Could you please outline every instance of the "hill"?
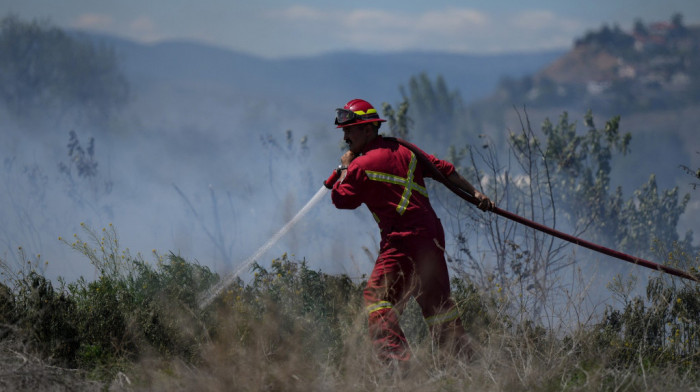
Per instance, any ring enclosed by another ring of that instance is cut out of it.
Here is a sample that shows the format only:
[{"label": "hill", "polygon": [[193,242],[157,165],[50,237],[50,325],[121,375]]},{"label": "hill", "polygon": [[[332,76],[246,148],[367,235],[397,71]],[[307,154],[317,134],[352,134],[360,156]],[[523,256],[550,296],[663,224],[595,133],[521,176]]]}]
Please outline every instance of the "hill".
[{"label": "hill", "polygon": [[597,31],[590,32],[575,42],[573,49],[546,67],[531,75],[521,79],[504,81],[499,87],[503,99],[522,100],[530,106],[543,107],[564,103],[575,104],[585,103],[593,109],[607,109],[622,114],[653,110],[675,109],[700,102],[700,26],[684,26],[680,20],[668,23],[637,24],[634,31],[626,32],[616,27],[612,29],[606,26]]},{"label": "hill", "polygon": [[[636,23],[633,31],[624,31],[617,27],[603,26],[599,31],[592,31],[575,41],[571,49],[551,63],[537,71],[520,78],[504,78],[489,97],[470,103],[468,111],[476,116],[483,131],[504,140],[509,132],[520,130],[520,121],[514,106],[523,114],[524,107],[535,131],[547,117],[554,123],[566,111],[583,132],[583,115],[590,109],[599,125],[613,116],[621,116],[621,131],[632,135],[629,155],[614,162],[612,184],[621,186],[628,195],[655,174],[660,187],[669,188],[678,186],[681,193],[693,192],[692,178],[678,166],[700,167],[700,142],[697,125],[700,121],[700,26],[684,26],[680,18],[676,17],[670,22]],[[700,228],[694,218],[700,210],[700,202],[693,198],[680,224],[681,230],[693,229],[696,233]]]}]

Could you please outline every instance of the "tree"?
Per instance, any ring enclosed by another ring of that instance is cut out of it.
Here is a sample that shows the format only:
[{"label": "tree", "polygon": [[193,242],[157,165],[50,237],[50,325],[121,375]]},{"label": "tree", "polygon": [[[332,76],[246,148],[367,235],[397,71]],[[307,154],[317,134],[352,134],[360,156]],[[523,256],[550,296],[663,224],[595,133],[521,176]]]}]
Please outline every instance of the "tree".
[{"label": "tree", "polygon": [[[545,309],[558,299],[550,295],[564,289],[563,284],[557,276],[574,261],[567,252],[567,244],[538,231],[512,221],[465,206],[453,197],[443,196],[444,190],[438,190],[436,197],[439,201],[437,205],[443,208],[448,217],[446,226],[453,236],[454,252],[450,257],[457,274],[488,288],[496,287],[498,295],[515,316],[525,314],[537,321]],[[554,228],[564,223],[558,215],[560,210],[554,191],[551,165],[544,157],[545,153],[528,120],[522,124],[520,133],[511,135],[510,148],[506,155],[501,155],[490,141],[485,139],[480,147],[469,145],[461,149],[452,148],[448,160],[454,162],[461,174],[495,201],[499,207]]]},{"label": "tree", "polygon": [[391,105],[386,102],[382,104],[382,109],[384,116],[387,120],[387,124],[389,128],[389,135],[407,140],[409,140],[409,133],[411,126],[412,128],[413,121],[408,114],[408,109],[410,105],[408,100],[404,99],[404,101],[400,103],[397,111],[395,111]]},{"label": "tree", "polygon": [[[590,109],[583,118],[588,130],[583,134],[578,134],[575,123],[570,123],[566,111],[562,114],[556,126],[547,119],[541,128],[545,138],[543,143],[544,159],[550,164],[553,193],[574,227],[587,228],[586,236],[592,240],[639,256],[650,255],[653,242],[657,240],[667,244],[678,242],[690,249],[692,233],[688,232],[682,240],[676,230],[679,219],[687,207],[689,195],[680,196],[678,187],[659,191],[653,173],[648,182],[640,186],[626,201],[619,186],[612,192],[610,175],[613,156],[625,156],[631,141],[631,135],[619,133],[620,116],[610,118],[602,129],[596,128]],[[522,149],[526,141],[516,136],[513,140],[515,148]]]},{"label": "tree", "polygon": [[[625,199],[620,186],[611,191],[611,171],[613,159],[624,157],[631,142],[631,135],[619,132],[620,117],[613,117],[601,128],[596,127],[590,110],[584,117],[587,130],[583,133],[577,131],[577,124],[570,121],[565,111],[556,124],[546,120],[541,128],[542,136],[533,132],[526,114],[519,133],[511,134],[508,156],[500,156],[491,143],[486,142],[480,147],[469,145],[459,150],[453,148],[449,159],[458,166],[458,171],[493,199],[499,207],[553,228],[563,227],[564,232],[641,257],[654,254],[653,247],[675,244],[682,249],[693,252],[691,231],[681,239],[677,231],[678,222],[689,201],[689,195],[680,196],[678,188],[659,190],[653,175],[647,183],[640,186],[631,197]],[[507,291],[510,299],[518,298],[512,305],[518,310],[525,309],[536,318],[545,307],[558,300],[550,294],[562,288],[561,273],[571,266],[574,258],[566,249],[569,245],[552,237],[507,220],[466,207],[458,200],[442,195],[443,191],[437,190],[437,204],[448,217],[446,226],[453,238],[452,260],[457,261],[455,268],[485,287],[491,287],[495,284]],[[478,229],[466,227],[474,224]]]},{"label": "tree", "polygon": [[[635,191],[632,198],[611,212],[616,214],[617,231],[613,233],[614,242],[621,249],[628,252],[651,255],[654,242],[669,246],[676,243],[683,251],[696,252],[692,245],[692,231],[686,232],[684,238],[680,238],[677,229],[680,216],[684,213],[690,199],[690,194],[685,194],[681,198],[678,185],[671,189],[659,191],[656,181],[655,175],[652,174],[648,182]],[[617,194],[614,199],[621,200]],[[603,235],[608,234],[602,231]]]},{"label": "tree", "polygon": [[585,36],[576,40],[575,45],[576,47],[585,45],[607,50],[618,51],[632,48],[634,42],[634,38],[628,34],[622,31],[618,25],[614,25],[612,29],[605,23],[599,31],[588,31]]},{"label": "tree", "polygon": [[449,90],[443,77],[439,74],[433,83],[426,73],[422,73],[416,76],[411,77],[408,84],[408,89],[401,85],[400,90],[403,98],[403,102],[407,104],[407,113],[413,121],[415,131],[411,139],[418,144],[430,149],[453,144],[462,139],[464,133],[469,130],[465,107],[459,92]]},{"label": "tree", "polygon": [[683,15],[680,13],[676,13],[672,16],[671,21],[671,23],[674,29],[680,30],[684,30],[685,28],[684,24],[683,23]]},{"label": "tree", "polygon": [[647,37],[649,33],[647,28],[646,26],[641,19],[635,19],[634,24],[633,31],[634,35],[642,37]]},{"label": "tree", "polygon": [[31,118],[38,114],[45,118],[49,114],[61,117],[70,112],[79,118],[90,121],[106,119],[126,102],[128,95],[128,86],[125,78],[120,69],[116,53],[109,47],[96,45],[87,40],[69,34],[44,22],[35,21],[25,22],[12,15],[0,20],[0,102],[5,105],[11,114],[22,120]]}]

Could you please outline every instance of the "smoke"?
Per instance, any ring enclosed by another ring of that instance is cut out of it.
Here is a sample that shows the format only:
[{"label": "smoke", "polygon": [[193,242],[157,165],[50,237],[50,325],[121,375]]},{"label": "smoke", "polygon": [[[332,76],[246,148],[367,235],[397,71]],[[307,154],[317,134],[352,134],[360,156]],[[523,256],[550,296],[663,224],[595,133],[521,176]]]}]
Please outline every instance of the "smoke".
[{"label": "smoke", "polygon": [[[122,246],[152,262],[156,261],[153,250],[160,254],[172,252],[223,273],[233,271],[293,216],[311,197],[338,162],[340,136],[328,122],[325,113],[305,118],[309,113],[299,105],[252,99],[245,101],[234,92],[203,85],[189,86],[178,88],[156,84],[135,89],[132,101],[109,128],[53,119],[26,124],[2,115],[0,142],[0,182],[4,191],[0,192],[0,257],[20,269],[22,261],[18,253],[19,246],[34,257],[39,254],[49,263],[40,266],[51,279],[61,276],[70,282],[80,276],[92,279],[96,273],[85,257],[74,252],[57,238],[69,239],[82,232],[81,223],[98,231],[111,224],[115,227]],[[372,244],[372,224],[365,214],[339,213],[327,198],[258,260],[262,265],[288,251],[300,259],[307,259],[311,267],[358,277],[372,266],[347,265],[345,256]],[[92,159],[96,169],[91,175],[80,175],[77,165],[81,163],[75,151],[69,156],[70,131],[74,133],[86,159]],[[86,153],[94,137],[93,156]],[[343,233],[341,241],[334,233]]]},{"label": "smoke", "polygon": [[[101,122],[86,123],[69,112],[57,117],[16,120],[6,113],[0,113],[0,258],[22,269],[21,247],[51,279],[62,275],[69,282],[81,276],[94,279],[96,272],[87,259],[58,240],[58,236],[70,241],[74,233],[81,234],[82,222],[98,231],[112,223],[120,237],[120,243],[133,254],[140,253],[146,261],[157,262],[151,251],[161,254],[172,252],[226,274],[237,270],[304,206],[339,161],[341,134],[332,125],[332,110],[345,101],[328,103],[325,99],[291,98],[236,89],[232,84],[216,84],[209,80],[148,79],[130,74],[132,89],[130,103],[116,116]],[[377,252],[379,231],[365,207],[350,211],[335,210],[327,196],[265,252],[256,256],[262,265],[286,252],[307,261],[310,268],[330,273],[345,273],[356,279],[370,272]],[[81,177],[68,147],[73,130],[85,153],[94,137],[95,175]],[[628,273],[628,266],[611,268],[612,264],[580,251],[576,259],[590,259],[590,273],[600,273],[602,286],[618,271]],[[436,197],[434,206],[446,226],[449,254],[459,253],[460,243],[449,237],[458,234],[448,218],[455,213],[441,208]],[[464,234],[478,243],[484,238],[477,223],[468,223]],[[420,145],[429,152],[447,151],[448,145]],[[487,269],[491,260],[487,254],[475,254]],[[697,227],[697,220],[684,218],[685,227]],[[533,127],[541,123],[542,117],[532,117]],[[657,152],[667,161],[673,152]],[[59,167],[74,167],[69,175]],[[506,133],[509,126],[493,132]],[[486,249],[483,242],[473,250]],[[665,179],[674,176],[667,168]],[[560,112],[546,114],[555,119]],[[668,145],[679,146],[674,138]],[[372,102],[380,108],[381,99]],[[673,170],[682,162],[673,162]],[[623,132],[628,120],[623,118]]]}]

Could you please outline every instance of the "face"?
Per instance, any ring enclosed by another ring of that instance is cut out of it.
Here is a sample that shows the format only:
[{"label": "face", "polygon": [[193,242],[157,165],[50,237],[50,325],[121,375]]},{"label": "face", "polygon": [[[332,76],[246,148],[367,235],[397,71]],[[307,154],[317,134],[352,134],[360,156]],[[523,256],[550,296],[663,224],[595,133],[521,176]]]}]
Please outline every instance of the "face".
[{"label": "face", "polygon": [[367,143],[369,143],[376,135],[373,126],[370,124],[360,124],[343,128],[344,136],[344,140],[347,144],[350,151],[357,155],[363,150]]}]

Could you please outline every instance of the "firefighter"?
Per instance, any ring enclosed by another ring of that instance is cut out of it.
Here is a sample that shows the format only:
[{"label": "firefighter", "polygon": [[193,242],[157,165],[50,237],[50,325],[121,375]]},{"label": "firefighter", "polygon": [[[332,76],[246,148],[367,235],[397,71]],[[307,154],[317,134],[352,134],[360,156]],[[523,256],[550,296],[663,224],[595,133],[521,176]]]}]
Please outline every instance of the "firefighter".
[{"label": "firefighter", "polygon": [[[376,110],[369,102],[354,98],[341,109],[336,109],[335,125],[342,130],[349,150],[342,155],[339,180],[332,186],[332,202],[338,209],[354,209],[365,203],[379,226],[381,235],[380,250],[376,263],[363,293],[368,318],[370,336],[378,356],[383,361],[404,363],[412,357],[404,334],[399,325],[399,315],[409,298],[413,296],[420,306],[432,335],[441,346],[452,347],[469,356],[468,338],[460,322],[458,310],[450,296],[448,271],[444,255],[445,240],[442,224],[431,206],[423,178],[433,176],[414,152],[395,139],[378,135],[379,126],[386,120],[380,118]],[[480,210],[493,209],[494,203],[459,174],[451,163],[417,151],[427,158],[446,179],[477,198]]]}]

